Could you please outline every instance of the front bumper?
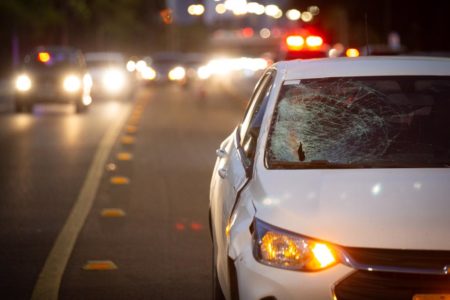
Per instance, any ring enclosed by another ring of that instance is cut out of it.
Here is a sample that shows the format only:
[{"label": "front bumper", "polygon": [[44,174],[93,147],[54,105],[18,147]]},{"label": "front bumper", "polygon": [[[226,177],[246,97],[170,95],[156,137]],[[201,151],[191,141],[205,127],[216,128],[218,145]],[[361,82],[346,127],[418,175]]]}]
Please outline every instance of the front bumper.
[{"label": "front bumper", "polygon": [[27,92],[16,92],[15,97],[16,101],[22,103],[74,103],[82,101],[85,93],[81,92],[73,93],[68,93],[63,91],[47,90],[32,90]]},{"label": "front bumper", "polygon": [[338,265],[326,270],[315,272],[304,272],[285,270],[264,265],[256,261],[253,255],[252,250],[251,240],[249,240],[249,244],[241,254],[234,262],[238,280],[238,286],[240,299],[263,299],[269,297],[274,297],[271,299],[306,299],[310,300],[321,299],[326,300],[333,299],[333,287],[336,282],[352,273],[355,270],[343,265]]}]

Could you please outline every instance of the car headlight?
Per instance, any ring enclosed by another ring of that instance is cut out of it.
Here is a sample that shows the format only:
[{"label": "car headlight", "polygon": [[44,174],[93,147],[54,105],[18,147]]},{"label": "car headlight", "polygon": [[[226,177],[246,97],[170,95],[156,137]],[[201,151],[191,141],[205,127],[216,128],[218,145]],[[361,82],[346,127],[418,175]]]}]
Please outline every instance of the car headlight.
[{"label": "car headlight", "polygon": [[81,88],[81,81],[79,77],[75,75],[69,75],[65,77],[63,83],[64,90],[71,93],[79,91]]},{"label": "car headlight", "polygon": [[83,84],[86,89],[91,89],[93,84],[92,76],[88,73],[83,76]]},{"label": "car headlight", "polygon": [[169,79],[173,81],[183,80],[184,79],[186,75],[186,69],[180,66],[176,66],[178,67],[173,68],[168,74]]},{"label": "car headlight", "polygon": [[115,92],[119,91],[124,88],[125,82],[125,76],[123,72],[119,70],[115,69],[110,69],[105,72],[102,78],[102,82],[105,89],[111,92]]},{"label": "car headlight", "polygon": [[25,92],[31,89],[32,85],[32,82],[29,76],[25,74],[21,74],[23,75],[19,75],[16,79],[15,85],[17,90],[22,91],[20,92]]},{"label": "car headlight", "polygon": [[141,75],[142,79],[147,80],[154,80],[156,77],[156,72],[153,68],[146,66],[148,67],[143,68],[141,72]]},{"label": "car headlight", "polygon": [[275,267],[292,270],[303,271],[318,271],[330,267],[337,263],[337,257],[336,250],[330,245],[324,242],[318,241],[290,232],[277,228],[255,218],[254,224],[253,241],[253,252],[256,259],[261,263]]},{"label": "car headlight", "polygon": [[208,66],[200,66],[197,71],[197,75],[199,79],[205,80],[211,77],[212,72]]}]

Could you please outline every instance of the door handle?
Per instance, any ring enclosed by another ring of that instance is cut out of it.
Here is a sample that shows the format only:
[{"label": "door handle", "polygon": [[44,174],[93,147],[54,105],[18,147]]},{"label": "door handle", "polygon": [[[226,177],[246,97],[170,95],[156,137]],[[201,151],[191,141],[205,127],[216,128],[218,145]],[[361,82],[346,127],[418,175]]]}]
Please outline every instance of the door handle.
[{"label": "door handle", "polygon": [[224,179],[227,177],[228,173],[228,172],[226,168],[222,168],[218,170],[218,173],[221,178]]},{"label": "door handle", "polygon": [[220,158],[222,158],[226,156],[227,154],[227,152],[223,149],[217,149],[216,151],[216,155]]}]

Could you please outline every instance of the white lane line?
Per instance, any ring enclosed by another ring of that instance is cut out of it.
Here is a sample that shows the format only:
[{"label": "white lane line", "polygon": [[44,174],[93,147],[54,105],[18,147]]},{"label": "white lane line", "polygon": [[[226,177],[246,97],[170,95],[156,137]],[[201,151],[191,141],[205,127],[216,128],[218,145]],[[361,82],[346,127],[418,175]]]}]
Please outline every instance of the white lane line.
[{"label": "white lane line", "polygon": [[130,111],[130,107],[125,107],[118,121],[113,122],[101,141],[79,195],[71,211],[48,256],[44,266],[39,276],[33,291],[31,300],[54,300],[58,299],[59,289],[63,274],[79,234],[91,209],[103,174],[104,168],[112,148],[121,131],[127,117]]}]

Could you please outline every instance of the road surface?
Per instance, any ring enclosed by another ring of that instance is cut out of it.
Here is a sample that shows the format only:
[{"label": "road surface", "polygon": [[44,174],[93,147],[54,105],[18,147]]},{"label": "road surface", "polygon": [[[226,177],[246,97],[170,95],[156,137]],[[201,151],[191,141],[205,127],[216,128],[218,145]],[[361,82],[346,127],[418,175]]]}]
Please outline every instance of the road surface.
[{"label": "road surface", "polygon": [[70,106],[37,106],[32,114],[14,114],[7,112],[0,114],[0,196],[0,283],[3,293],[2,299],[48,299],[54,295],[60,299],[211,299],[211,248],[207,222],[209,182],[215,158],[215,150],[242,117],[245,94],[239,99],[230,91],[217,88],[202,90],[197,86],[185,89],[169,85],[144,88],[137,93],[134,99],[123,101],[103,101],[95,103],[87,114],[76,115]]}]

